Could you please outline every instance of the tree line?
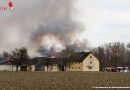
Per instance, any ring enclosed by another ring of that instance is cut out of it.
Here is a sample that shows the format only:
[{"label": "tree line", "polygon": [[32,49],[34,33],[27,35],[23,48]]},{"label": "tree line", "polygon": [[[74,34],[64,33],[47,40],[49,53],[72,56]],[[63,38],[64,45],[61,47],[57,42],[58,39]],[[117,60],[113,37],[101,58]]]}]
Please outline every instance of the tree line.
[{"label": "tree line", "polygon": [[126,66],[130,67],[130,43],[126,44],[125,44],[121,42],[110,42],[112,43],[107,43],[98,47],[94,48],[91,48],[90,51],[94,53],[97,58],[99,59],[100,63],[100,69],[102,70],[106,67],[118,67],[122,66],[120,67]]}]

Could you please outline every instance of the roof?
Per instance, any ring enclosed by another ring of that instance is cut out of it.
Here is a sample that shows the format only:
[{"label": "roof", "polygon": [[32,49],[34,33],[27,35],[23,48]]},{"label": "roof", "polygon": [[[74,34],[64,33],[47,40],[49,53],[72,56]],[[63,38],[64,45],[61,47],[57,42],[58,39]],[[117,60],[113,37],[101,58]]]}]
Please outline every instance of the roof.
[{"label": "roof", "polygon": [[6,60],[0,60],[0,65],[11,65],[11,62]]},{"label": "roof", "polygon": [[45,62],[49,59],[46,57],[34,57],[32,60],[32,61],[34,64],[39,63],[47,63]]},{"label": "roof", "polygon": [[41,63],[45,64],[46,63],[52,64],[56,64],[62,60],[64,59],[62,58],[55,58],[43,57],[36,57],[32,59],[35,64]]},{"label": "roof", "polygon": [[[37,63],[46,64],[57,64],[62,62],[60,61],[66,61],[64,60],[75,62],[81,62],[91,53],[93,52],[77,52],[73,53],[69,58],[56,58],[42,57],[35,57],[31,59],[27,62],[23,62],[26,64],[27,63],[32,65],[33,64],[39,64]],[[7,65],[11,64],[11,62],[10,61],[5,59],[1,59],[0,61],[0,65],[4,65],[2,64]]]},{"label": "roof", "polygon": [[91,53],[93,52],[76,52],[78,53],[74,53],[70,56],[70,60],[71,59],[74,61],[81,62]]},{"label": "roof", "polygon": [[56,58],[42,57],[35,57],[31,60],[33,60],[33,62],[37,63],[41,63],[46,64],[44,63],[55,64],[60,63],[63,59],[63,61],[66,60],[76,62],[81,62],[92,52],[75,52],[77,53],[73,53],[70,57],[66,59],[67,58]]},{"label": "roof", "polygon": [[50,64],[56,64],[61,63],[62,60],[64,60],[64,58],[48,58],[50,62]]}]

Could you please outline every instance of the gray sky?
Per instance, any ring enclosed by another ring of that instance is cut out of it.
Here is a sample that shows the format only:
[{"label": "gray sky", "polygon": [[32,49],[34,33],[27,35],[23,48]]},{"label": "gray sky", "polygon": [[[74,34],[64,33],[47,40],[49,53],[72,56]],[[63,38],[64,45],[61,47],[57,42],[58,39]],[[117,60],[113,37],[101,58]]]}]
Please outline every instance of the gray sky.
[{"label": "gray sky", "polygon": [[[90,44],[90,46],[96,46],[109,42],[114,41],[129,42],[130,24],[130,0],[77,0],[38,0],[40,1],[34,0],[12,0],[14,3],[14,11],[10,13],[9,9],[9,7],[7,11],[0,11],[0,51],[7,50],[11,49],[10,48],[14,49],[16,47],[27,46],[31,50],[40,46],[34,46],[34,42],[37,42],[35,44],[48,46],[49,45],[57,45],[57,43],[61,43],[56,47],[60,48],[59,47],[63,48],[63,43],[65,46],[66,42],[68,42],[72,41],[71,38],[74,38],[73,42],[78,42],[75,38],[75,33],[78,33],[83,32],[83,33],[79,35],[81,36],[77,35],[78,39],[80,36],[80,39],[84,47],[84,42],[87,39]],[[7,5],[8,0],[0,0],[0,6],[7,6],[8,4]],[[51,36],[46,38],[48,42],[45,42],[46,37],[43,37],[44,33],[47,35]],[[31,43],[32,37],[32,36],[36,36],[34,40],[35,41]],[[81,26],[84,26],[81,24],[85,24],[85,28]],[[37,35],[42,35],[38,38]],[[52,36],[54,38],[49,38]]]},{"label": "gray sky", "polygon": [[79,0],[78,6],[80,9],[81,15],[80,13],[81,18],[79,19],[85,23],[86,30],[82,37],[87,38],[90,43],[91,46],[97,46],[108,42],[117,41],[125,42],[125,43],[129,42],[130,35],[130,0]]}]

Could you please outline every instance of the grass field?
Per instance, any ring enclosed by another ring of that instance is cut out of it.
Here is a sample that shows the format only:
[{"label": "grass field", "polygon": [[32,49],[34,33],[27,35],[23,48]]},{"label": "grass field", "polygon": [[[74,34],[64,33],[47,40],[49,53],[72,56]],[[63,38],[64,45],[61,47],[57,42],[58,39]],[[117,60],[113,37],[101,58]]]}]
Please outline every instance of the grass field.
[{"label": "grass field", "polygon": [[[92,72],[0,72],[0,90],[101,90],[101,89],[94,89],[91,87],[100,86],[115,86],[113,87],[119,86],[123,86],[121,87],[128,86],[126,87],[130,86],[130,73],[110,73]],[[103,88],[102,90],[105,90]],[[111,89],[114,90],[116,89]],[[121,90],[123,89],[118,89]]]}]

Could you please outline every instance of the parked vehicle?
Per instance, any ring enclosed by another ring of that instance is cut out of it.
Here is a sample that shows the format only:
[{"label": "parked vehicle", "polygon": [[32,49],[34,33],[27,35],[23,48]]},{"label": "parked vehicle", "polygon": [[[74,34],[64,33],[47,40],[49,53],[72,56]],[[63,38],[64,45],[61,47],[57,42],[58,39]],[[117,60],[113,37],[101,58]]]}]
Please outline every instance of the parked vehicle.
[{"label": "parked vehicle", "polygon": [[106,67],[104,70],[104,72],[128,72],[129,70],[129,68],[127,67]]}]

